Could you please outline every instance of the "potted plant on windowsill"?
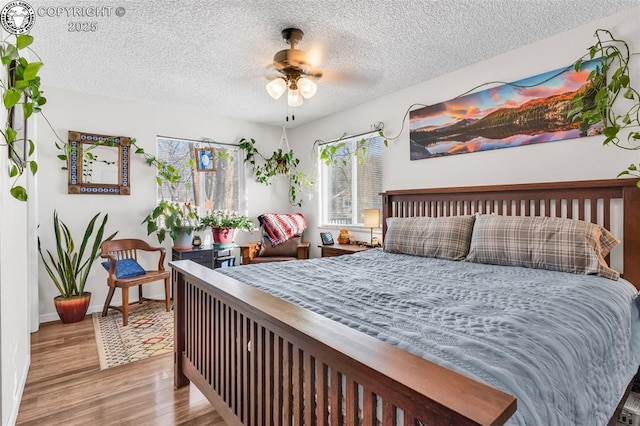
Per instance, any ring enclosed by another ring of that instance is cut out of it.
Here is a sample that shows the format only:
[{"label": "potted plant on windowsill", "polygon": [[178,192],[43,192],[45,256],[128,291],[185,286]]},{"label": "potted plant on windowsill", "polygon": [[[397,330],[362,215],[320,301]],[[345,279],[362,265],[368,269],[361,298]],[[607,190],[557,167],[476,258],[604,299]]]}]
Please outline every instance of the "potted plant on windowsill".
[{"label": "potted plant on windowsill", "polygon": [[46,258],[38,236],[38,250],[47,272],[60,293],[54,300],[55,307],[62,322],[67,323],[77,322],[83,319],[90,303],[91,293],[84,290],[89,272],[94,262],[99,256],[102,242],[111,240],[117,233],[117,231],[103,240],[104,231],[108,218],[108,214],[105,215],[94,237],[93,236],[95,225],[100,213],[96,214],[90,221],[85,230],[82,242],[79,248],[76,247],[73,237],[67,225],[59,219],[57,211],[54,211],[54,231],[56,243],[55,255],[46,249]]},{"label": "potted plant on windowsill", "polygon": [[255,227],[252,221],[246,216],[240,215],[236,212],[225,210],[214,210],[201,219],[201,229],[207,228],[211,228],[214,243],[219,244],[228,244],[233,243],[236,229],[243,229],[247,231],[253,231]]},{"label": "potted plant on windowsill", "polygon": [[192,246],[192,232],[200,226],[200,220],[197,209],[194,205],[187,203],[172,202],[165,200],[161,200],[148,216],[141,222],[147,224],[147,236],[155,232],[160,243],[163,242],[167,234],[173,239],[173,247],[177,249],[190,249]]}]

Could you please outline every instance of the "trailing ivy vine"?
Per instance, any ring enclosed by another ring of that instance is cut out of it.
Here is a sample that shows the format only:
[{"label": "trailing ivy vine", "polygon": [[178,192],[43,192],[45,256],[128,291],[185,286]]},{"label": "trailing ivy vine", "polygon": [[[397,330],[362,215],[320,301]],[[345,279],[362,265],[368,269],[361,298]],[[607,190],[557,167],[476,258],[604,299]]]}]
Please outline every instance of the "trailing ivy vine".
[{"label": "trailing ivy vine", "polygon": [[[10,35],[1,42],[0,51],[1,62],[7,71],[7,79],[2,84],[2,94],[3,104],[7,112],[7,121],[1,132],[8,150],[9,164],[9,178],[13,179],[10,192],[13,197],[21,201],[26,201],[28,197],[26,189],[18,184],[18,180],[28,168],[33,175],[37,172],[38,166],[35,160],[30,159],[35,149],[35,145],[32,140],[20,136],[17,127],[17,118],[14,114],[17,105],[21,105],[23,126],[26,126],[26,120],[34,113],[40,112],[46,100],[40,89],[41,82],[38,73],[43,64],[37,54],[29,47],[34,41],[33,35],[25,34],[19,35]],[[39,60],[30,63],[21,53],[26,49],[33,53]]]},{"label": "trailing ivy vine", "polygon": [[[319,140],[315,140],[313,151],[317,154],[319,159],[324,162],[327,166],[333,165],[335,166],[344,167],[350,164],[351,158],[355,157],[359,164],[363,164],[366,155],[368,143],[372,137],[362,138],[356,141],[355,145],[351,149],[343,139],[349,138],[345,133],[338,141],[329,143]],[[383,133],[384,125],[381,121],[372,125],[372,129],[377,132],[377,136],[382,137],[384,146],[388,148],[388,140]]]},{"label": "trailing ivy vine", "polygon": [[[178,169],[166,162],[160,160],[155,156],[146,152],[142,147],[138,145],[136,138],[131,138],[130,141],[133,153],[142,156],[144,160],[148,165],[156,168],[158,173],[156,179],[157,185],[161,185],[164,181],[171,185],[180,182],[182,177]],[[56,156],[66,164],[61,168],[67,171],[68,158],[71,148],[68,142],[64,141],[56,134],[58,140],[55,144],[56,148],[63,152]],[[83,161],[91,161],[95,158],[90,150],[98,146],[115,146],[115,143],[107,140],[100,140],[93,144],[87,149],[83,149]],[[192,167],[196,164],[191,159]]]},{"label": "trailing ivy vine", "polygon": [[[611,145],[628,150],[640,150],[640,93],[631,86],[629,62],[631,54],[628,44],[624,40],[618,39],[608,30],[598,29],[595,33],[596,43],[588,49],[588,53],[574,63],[574,69],[579,70],[582,62],[587,59],[600,58],[602,65],[592,71],[588,77],[591,83],[589,88],[576,96],[573,101],[573,108],[568,114],[574,120],[581,120],[582,125],[587,126],[601,122],[605,122],[603,132],[605,139],[603,145]],[[640,164],[633,163],[626,169],[617,176],[630,175],[640,178]],[[630,130],[625,141],[620,140],[620,133],[624,130]],[[626,110],[624,98],[628,102]],[[640,188],[640,179],[637,184]]]}]

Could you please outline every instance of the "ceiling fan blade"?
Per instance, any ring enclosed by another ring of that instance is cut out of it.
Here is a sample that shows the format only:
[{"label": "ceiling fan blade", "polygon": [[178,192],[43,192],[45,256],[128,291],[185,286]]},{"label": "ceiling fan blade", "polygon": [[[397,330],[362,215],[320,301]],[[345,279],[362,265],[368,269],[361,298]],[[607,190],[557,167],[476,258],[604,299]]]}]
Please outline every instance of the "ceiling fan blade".
[{"label": "ceiling fan blade", "polygon": [[274,67],[273,64],[271,64],[265,67],[264,76],[267,80],[273,80],[277,78],[283,77],[283,76],[282,72]]},{"label": "ceiling fan blade", "polygon": [[363,73],[358,73],[338,71],[331,69],[323,69],[322,83],[355,84],[359,84],[364,83],[368,81],[372,81],[372,77],[370,75]]},{"label": "ceiling fan blade", "polygon": [[313,79],[318,79],[322,77],[323,75],[323,71],[319,69],[310,69],[306,72],[306,76]]}]

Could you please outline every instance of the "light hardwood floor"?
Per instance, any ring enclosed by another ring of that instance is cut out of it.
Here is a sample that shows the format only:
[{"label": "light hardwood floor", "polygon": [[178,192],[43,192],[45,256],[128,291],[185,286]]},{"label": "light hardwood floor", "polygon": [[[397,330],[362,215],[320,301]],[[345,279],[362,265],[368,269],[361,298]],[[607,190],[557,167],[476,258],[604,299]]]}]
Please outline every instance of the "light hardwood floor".
[{"label": "light hardwood floor", "polygon": [[190,425],[226,425],[200,392],[193,385],[177,390],[173,389],[173,354],[162,355],[106,370],[100,370],[92,321],[89,315],[81,322],[74,324],[53,323],[42,325],[39,331],[31,335],[31,364],[18,416],[17,425],[91,425]]}]

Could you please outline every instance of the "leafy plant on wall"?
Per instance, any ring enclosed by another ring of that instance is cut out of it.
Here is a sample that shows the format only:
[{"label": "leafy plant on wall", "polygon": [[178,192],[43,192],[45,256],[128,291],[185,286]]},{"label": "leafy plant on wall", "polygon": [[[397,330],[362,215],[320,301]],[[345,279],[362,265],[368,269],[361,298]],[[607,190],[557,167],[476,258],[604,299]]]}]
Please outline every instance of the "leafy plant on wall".
[{"label": "leafy plant on wall", "polygon": [[[611,145],[628,150],[640,150],[640,93],[631,86],[630,73],[630,50],[628,45],[624,40],[618,39],[608,30],[598,29],[593,36],[598,40],[581,59],[576,61],[574,65],[577,71],[584,60],[600,58],[603,65],[590,73],[589,78],[592,82],[590,90],[579,93],[573,101],[574,108],[568,114],[575,120],[581,120],[582,124],[587,126],[602,121],[606,124],[603,130],[605,138],[602,145]],[[626,169],[617,176],[630,175],[640,177],[640,164],[632,164]],[[620,133],[625,130],[630,130],[625,140],[620,140]],[[637,184],[640,188],[640,179]]]},{"label": "leafy plant on wall", "polygon": [[[26,120],[34,113],[40,112],[46,100],[40,89],[41,83],[38,73],[43,64],[37,54],[29,47],[34,41],[33,35],[25,34],[11,35],[1,42],[1,61],[7,72],[7,78],[2,85],[2,96],[3,104],[7,112],[7,120],[1,132],[8,150],[9,164],[9,178],[13,180],[10,190],[11,195],[18,200],[26,201],[28,197],[26,189],[18,184],[18,180],[28,168],[33,175],[37,172],[38,166],[35,160],[30,159],[35,149],[35,145],[32,140],[20,136],[16,125],[19,121],[15,115],[15,109],[17,105],[21,105],[22,115],[22,125],[26,127]],[[33,53],[39,60],[30,63],[22,54],[25,49]]]},{"label": "leafy plant on wall", "polygon": [[[314,153],[317,153],[319,159],[324,162],[327,166],[333,165],[343,167],[347,166],[354,156],[360,165],[364,162],[367,151],[368,142],[371,140],[371,136],[359,138],[351,149],[344,140],[347,136],[345,133],[337,142],[327,142],[320,140],[316,140],[314,144]],[[378,136],[382,137],[384,146],[388,148],[388,141],[383,132],[384,127],[384,123],[377,122],[371,125],[373,131],[376,131]]]},{"label": "leafy plant on wall", "polygon": [[[179,171],[172,165],[160,160],[155,156],[146,152],[142,147],[138,145],[136,138],[130,138],[131,147],[134,154],[142,156],[146,164],[157,169],[157,174],[156,181],[158,185],[162,185],[163,181],[172,184],[182,181],[182,177]],[[64,166],[60,169],[66,170],[71,147],[69,143],[63,140],[56,134],[58,140],[55,144],[56,148],[62,152],[56,156],[64,162]],[[91,150],[98,146],[115,146],[115,143],[105,140],[101,140],[83,150],[83,161],[91,162],[96,160]]]}]

